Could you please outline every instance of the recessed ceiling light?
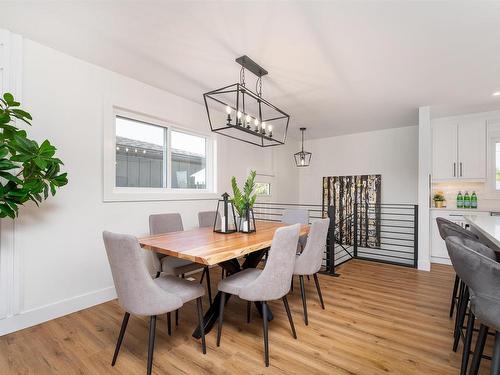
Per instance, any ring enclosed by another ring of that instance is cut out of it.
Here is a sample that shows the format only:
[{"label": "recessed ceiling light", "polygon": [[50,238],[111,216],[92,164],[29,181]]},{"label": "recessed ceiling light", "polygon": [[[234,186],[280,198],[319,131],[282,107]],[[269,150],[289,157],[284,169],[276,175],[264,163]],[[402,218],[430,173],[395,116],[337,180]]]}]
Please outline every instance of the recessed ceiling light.
[{"label": "recessed ceiling light", "polygon": [[493,93],[492,96],[500,96],[500,91],[497,91]]}]

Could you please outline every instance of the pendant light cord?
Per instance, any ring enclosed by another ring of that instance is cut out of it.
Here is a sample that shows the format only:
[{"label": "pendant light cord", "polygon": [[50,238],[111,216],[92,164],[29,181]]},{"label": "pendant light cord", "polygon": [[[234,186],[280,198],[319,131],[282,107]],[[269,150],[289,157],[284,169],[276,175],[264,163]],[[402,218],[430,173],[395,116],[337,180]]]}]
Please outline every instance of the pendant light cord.
[{"label": "pendant light cord", "polygon": [[303,148],[304,144],[304,130],[301,130],[302,134],[302,152],[304,152],[304,146]]}]

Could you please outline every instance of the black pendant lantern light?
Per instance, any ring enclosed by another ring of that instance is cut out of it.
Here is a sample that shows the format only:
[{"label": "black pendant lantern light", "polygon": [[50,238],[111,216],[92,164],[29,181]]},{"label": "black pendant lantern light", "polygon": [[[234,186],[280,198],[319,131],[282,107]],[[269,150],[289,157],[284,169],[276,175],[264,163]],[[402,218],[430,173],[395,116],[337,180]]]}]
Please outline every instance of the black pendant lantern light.
[{"label": "black pendant lantern light", "polygon": [[306,167],[310,165],[310,162],[312,154],[311,152],[304,151],[304,132],[306,129],[305,127],[301,127],[300,130],[302,134],[302,144],[301,151],[298,152],[294,154],[294,157],[296,164],[297,167]]},{"label": "black pendant lantern light", "polygon": [[[203,94],[206,109],[211,130],[228,137],[263,147],[275,146],[285,144],[290,116],[266,100],[262,96],[262,77],[269,73],[246,55],[236,59],[237,63],[241,65],[240,76],[240,82],[217,89]],[[245,85],[245,70],[252,72],[257,77],[255,93]]]}]

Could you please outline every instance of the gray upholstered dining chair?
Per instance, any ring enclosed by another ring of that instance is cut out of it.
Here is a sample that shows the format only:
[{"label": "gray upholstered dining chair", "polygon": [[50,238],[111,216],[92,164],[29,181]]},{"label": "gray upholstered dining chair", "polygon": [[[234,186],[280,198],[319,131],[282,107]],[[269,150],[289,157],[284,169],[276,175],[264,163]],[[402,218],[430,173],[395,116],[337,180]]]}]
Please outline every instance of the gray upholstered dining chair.
[{"label": "gray upholstered dining chair", "polygon": [[202,350],[205,355],[206,347],[202,321],[203,317],[202,298],[204,294],[204,288],[198,284],[170,275],[164,275],[154,279],[149,273],[138,241],[134,236],[114,233],[103,231],[103,238],[120,306],[125,310],[124,316],[111,365],[115,365],[127,326],[130,314],[150,316],[149,329],[149,337],[147,373],[151,374],[152,368],[157,316],[179,309],[185,303],[196,299],[197,303],[198,323],[201,328]]},{"label": "gray upholstered dining chair", "polygon": [[330,219],[326,218],[326,219],[317,220],[312,223],[305,248],[301,254],[296,256],[296,258],[293,275],[298,275],[300,280],[301,295],[303,304],[304,318],[305,325],[308,325],[307,303],[304,282],[304,276],[308,276],[313,275],[322,309],[325,309],[319,282],[317,274],[321,267],[325,250],[326,242]]},{"label": "gray upholstered dining chair", "polygon": [[446,240],[448,251],[455,271],[467,286],[470,294],[470,309],[464,345],[461,370],[461,374],[466,374],[468,361],[474,328],[474,323],[476,319],[481,323],[469,374],[477,375],[489,328],[495,330],[495,340],[491,368],[491,375],[500,375],[500,287],[500,264],[496,260],[495,252],[477,242],[453,236],[449,236]]},{"label": "gray upholstered dining chair", "polygon": [[[462,238],[468,238],[472,240],[478,240],[478,236],[470,231],[451,221],[437,216],[436,221],[441,238],[444,240],[449,236],[458,236]],[[452,295],[450,306],[449,316],[452,317],[454,312],[457,301],[459,298],[460,280],[457,274],[455,277]]]},{"label": "gray upholstered dining chair", "polygon": [[268,259],[263,270],[255,268],[249,268],[227,277],[219,282],[218,288],[221,293],[219,317],[217,337],[217,346],[220,346],[224,311],[224,307],[226,300],[226,294],[236,295],[249,302],[262,302],[262,308],[265,361],[266,368],[269,364],[268,327],[267,301],[282,299],[286,310],[291,329],[292,335],[295,339],[297,338],[293,321],[287,298],[290,287],[295,259],[296,247],[300,230],[300,224],[294,225],[277,229],[274,235],[269,253]]},{"label": "gray upholstered dining chair", "polygon": [[218,215],[217,211],[203,211],[198,213],[198,218],[199,226],[200,228],[209,227],[213,227],[215,221],[216,215]]},{"label": "gray upholstered dining chair", "polygon": [[[281,222],[291,225],[294,224],[298,224],[307,225],[309,222],[309,213],[307,209],[296,208],[294,209],[284,209],[282,215]],[[307,240],[307,235],[298,236],[299,238],[297,249],[299,253],[304,250]]]},{"label": "gray upholstered dining chair", "polygon": [[[203,281],[203,276],[207,275],[206,281],[210,305],[212,302],[211,286],[208,267],[199,264],[191,261],[156,253],[160,262],[160,266],[157,272],[157,277],[161,273],[184,277],[185,273],[203,269],[202,277],[200,281],[200,285]],[[150,235],[155,235],[183,231],[184,229],[181,215],[178,213],[167,213],[163,214],[153,214],[149,216]],[[168,334],[171,335],[171,314],[167,313],[167,322]],[[178,325],[178,312],[176,309],[175,316],[176,325]]]}]

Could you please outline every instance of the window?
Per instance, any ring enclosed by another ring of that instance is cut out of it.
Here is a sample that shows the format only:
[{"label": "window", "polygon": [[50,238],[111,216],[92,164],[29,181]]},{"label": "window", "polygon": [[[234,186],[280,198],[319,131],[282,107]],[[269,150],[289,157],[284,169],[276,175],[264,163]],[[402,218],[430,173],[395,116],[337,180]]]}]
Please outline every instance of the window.
[{"label": "window", "polygon": [[267,196],[271,195],[271,183],[265,182],[256,182],[255,187],[255,191],[257,195],[263,196]]},{"label": "window", "polygon": [[118,116],[116,118],[116,187],[150,187],[157,188],[165,186],[165,164],[164,160],[166,144],[166,128]]},{"label": "window", "polygon": [[206,138],[176,131],[171,131],[171,167],[172,171],[171,176],[171,188],[206,189],[206,181],[207,177],[206,168]]},{"label": "window", "polygon": [[[111,156],[108,152],[105,157],[105,199],[114,200],[122,196],[125,200],[162,199],[161,193],[177,192],[182,195],[195,190],[209,193],[214,190],[214,141],[208,136],[195,134],[169,126],[161,120],[153,119],[127,112],[115,110],[113,118],[114,122],[113,134],[107,133],[114,138],[113,148],[113,154],[114,163],[106,164],[106,160],[111,163]],[[114,176],[114,182],[109,179],[111,170]]]}]

